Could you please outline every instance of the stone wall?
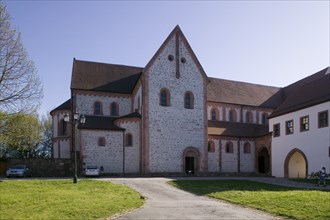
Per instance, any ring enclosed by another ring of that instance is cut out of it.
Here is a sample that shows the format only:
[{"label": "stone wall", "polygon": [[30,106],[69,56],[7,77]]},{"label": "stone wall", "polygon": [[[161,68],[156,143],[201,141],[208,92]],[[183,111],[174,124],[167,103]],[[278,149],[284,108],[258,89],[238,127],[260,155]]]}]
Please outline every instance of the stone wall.
[{"label": "stone wall", "polygon": [[110,116],[110,106],[112,102],[116,102],[118,104],[119,108],[119,116],[126,115],[130,113],[131,113],[131,99],[130,97],[124,98],[125,97],[107,96],[83,95],[78,95],[76,97],[76,109],[80,114],[93,115],[94,111],[94,104],[97,100],[98,101],[102,103],[102,111],[104,116]]},{"label": "stone wall", "polygon": [[[112,174],[123,174],[123,131],[116,131],[94,130],[81,130],[81,135],[82,139],[81,142],[82,152],[83,161],[85,166],[91,165],[101,167],[103,167],[103,173],[107,174],[111,173]],[[105,146],[99,146],[98,141],[100,137],[105,139]]]},{"label": "stone wall", "polygon": [[[66,177],[73,176],[74,174],[74,165],[72,160],[68,159],[41,159],[37,158],[29,159],[31,158],[27,159],[8,159],[7,162],[7,166],[8,168],[15,165],[25,165],[32,170],[32,176],[35,177]],[[82,170],[80,169],[78,168],[78,170]]]},{"label": "stone wall", "polygon": [[[176,40],[174,36],[164,47],[149,70],[149,101],[149,170],[154,173],[171,172],[183,172],[183,164],[182,156],[185,149],[189,147],[194,147],[199,150],[201,161],[199,161],[200,166],[198,170],[205,171],[204,162],[205,156],[204,151],[205,147],[205,135],[206,133],[204,117],[204,94],[205,90],[203,77],[186,46],[180,38],[179,41],[179,57],[176,57]],[[194,109],[189,109],[184,108],[184,95],[188,90],[194,95]],[[169,106],[160,106],[160,91],[165,88],[170,92],[170,102]],[[186,62],[181,62],[183,57]],[[178,78],[177,67],[179,70],[179,76]],[[169,60],[169,56],[175,57]]]},{"label": "stone wall", "polygon": [[[264,114],[268,116],[271,112],[271,110],[269,109],[264,109],[260,107],[247,106],[235,104],[222,103],[208,102],[207,105],[207,112],[208,120],[212,120],[211,110],[214,109],[217,111],[217,117],[219,121],[229,121],[229,112],[230,110],[234,110],[236,114],[236,118],[235,122],[242,122],[247,123],[262,124],[262,115]],[[248,122],[246,116],[247,111],[252,113],[252,121]]]},{"label": "stone wall", "polygon": [[67,137],[65,138],[59,137],[61,138],[53,138],[53,156],[54,158],[69,159],[71,155],[70,154],[71,146],[70,141],[71,143],[71,138]]},{"label": "stone wall", "polygon": [[[252,173],[256,171],[255,168],[255,152],[256,150],[255,145],[255,141],[253,140],[241,140],[240,143],[240,172],[245,173],[247,172]],[[244,145],[245,143],[249,143],[250,145],[250,153],[244,153]]]},{"label": "stone wall", "polygon": [[140,157],[141,159],[140,151],[141,147],[140,130],[140,119],[121,119],[119,123],[120,127],[126,129],[125,134],[131,134],[132,136],[132,146],[125,146],[125,173],[139,173],[140,171],[140,161],[141,163]]},{"label": "stone wall", "polygon": [[[227,173],[234,173],[238,172],[238,141],[236,140],[221,140],[222,149],[221,153],[222,157],[221,159],[222,163],[221,165],[222,169],[222,172]],[[226,143],[230,141],[231,141],[233,145],[233,152],[231,153],[227,153],[226,150]]]},{"label": "stone wall", "polygon": [[219,139],[211,138],[210,137],[208,141],[213,141],[215,148],[214,147],[214,152],[208,152],[208,171],[212,173],[220,172],[220,150]]},{"label": "stone wall", "polygon": [[142,111],[142,86],[139,82],[139,86],[136,88],[136,92],[133,97],[133,109],[132,109],[133,111],[138,110],[139,113],[143,112]]}]

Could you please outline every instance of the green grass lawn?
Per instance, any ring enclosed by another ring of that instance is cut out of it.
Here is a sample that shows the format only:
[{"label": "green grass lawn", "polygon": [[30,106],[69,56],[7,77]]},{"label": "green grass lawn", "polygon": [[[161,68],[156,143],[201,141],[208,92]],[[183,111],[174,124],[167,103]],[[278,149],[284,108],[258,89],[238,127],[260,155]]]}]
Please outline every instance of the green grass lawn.
[{"label": "green grass lawn", "polygon": [[[311,183],[316,185],[319,181],[319,179],[311,179],[301,178],[299,179],[288,179],[291,181],[300,182]],[[326,181],[328,185],[328,183],[330,181]]]},{"label": "green grass lawn", "polygon": [[144,202],[138,193],[125,186],[114,184],[110,182],[91,180],[79,180],[78,184],[73,184],[71,180],[15,180],[13,181],[4,181],[0,182],[0,219],[80,219],[93,219],[106,218],[122,212],[142,206]]},{"label": "green grass lawn", "polygon": [[255,208],[261,210],[277,215],[283,216],[295,219],[330,219],[330,192],[328,191],[300,189],[286,187],[250,181],[240,180],[182,180],[178,181],[170,181],[169,184],[179,188],[185,190],[201,195],[206,195],[214,198],[223,200],[249,207]]}]

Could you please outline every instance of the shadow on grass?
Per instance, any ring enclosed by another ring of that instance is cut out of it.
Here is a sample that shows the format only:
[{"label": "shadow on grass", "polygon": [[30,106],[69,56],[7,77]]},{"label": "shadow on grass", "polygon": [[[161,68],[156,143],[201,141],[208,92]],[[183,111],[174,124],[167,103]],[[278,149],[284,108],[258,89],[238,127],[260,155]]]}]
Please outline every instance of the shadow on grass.
[{"label": "shadow on grass", "polygon": [[324,189],[308,189],[288,187],[259,182],[247,180],[174,180],[169,182],[169,184],[181,189],[194,193],[198,195],[204,195],[212,193],[228,191],[266,191],[270,192],[289,191],[309,191],[313,190],[320,191],[324,191]]},{"label": "shadow on grass", "polygon": [[315,184],[316,185],[319,181],[319,179],[305,179],[299,178],[301,179],[293,178],[288,180],[291,180],[289,181],[299,182],[306,183]]}]

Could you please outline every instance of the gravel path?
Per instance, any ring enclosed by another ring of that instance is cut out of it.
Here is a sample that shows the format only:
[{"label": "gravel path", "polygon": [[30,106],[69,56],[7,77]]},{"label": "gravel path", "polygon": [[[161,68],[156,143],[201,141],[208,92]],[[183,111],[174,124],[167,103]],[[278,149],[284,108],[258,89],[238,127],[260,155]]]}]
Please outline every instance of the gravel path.
[{"label": "gravel path", "polygon": [[173,179],[167,178],[106,178],[105,180],[120,184],[126,185],[132,188],[147,198],[145,205],[141,208],[124,215],[115,217],[114,219],[122,220],[123,219],[208,219],[281,219],[254,209],[246,208],[236,205],[202,196],[198,196],[194,194],[180,190],[167,184],[166,182]]}]

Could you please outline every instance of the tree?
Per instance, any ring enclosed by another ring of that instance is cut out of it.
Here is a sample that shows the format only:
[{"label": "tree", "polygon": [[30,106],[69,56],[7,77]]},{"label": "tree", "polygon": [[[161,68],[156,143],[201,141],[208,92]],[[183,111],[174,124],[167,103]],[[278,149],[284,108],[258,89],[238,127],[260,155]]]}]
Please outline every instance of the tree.
[{"label": "tree", "polygon": [[53,135],[52,122],[52,118],[50,114],[48,112],[47,116],[43,116],[41,120],[42,139],[42,142],[40,143],[38,155],[36,156],[40,157],[45,158],[50,158],[52,153],[52,139]]},{"label": "tree", "polygon": [[35,157],[34,153],[42,139],[41,134],[41,127],[39,121],[37,117],[33,115],[23,114],[15,114],[6,116],[6,121],[2,122],[7,125],[2,127],[0,135],[0,140],[2,157],[6,157],[11,151],[11,156],[24,158],[31,157]]},{"label": "tree", "polygon": [[28,113],[34,112],[39,105],[42,98],[42,88],[41,81],[34,66],[34,63],[30,60],[26,51],[21,41],[20,33],[11,27],[9,13],[8,13],[4,4],[0,2],[0,112],[13,113],[19,113],[23,112]]}]

